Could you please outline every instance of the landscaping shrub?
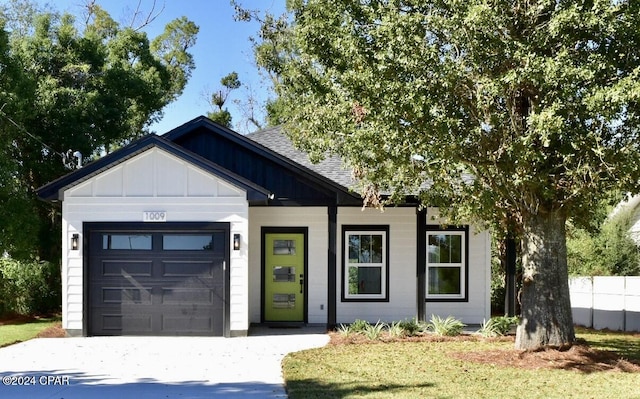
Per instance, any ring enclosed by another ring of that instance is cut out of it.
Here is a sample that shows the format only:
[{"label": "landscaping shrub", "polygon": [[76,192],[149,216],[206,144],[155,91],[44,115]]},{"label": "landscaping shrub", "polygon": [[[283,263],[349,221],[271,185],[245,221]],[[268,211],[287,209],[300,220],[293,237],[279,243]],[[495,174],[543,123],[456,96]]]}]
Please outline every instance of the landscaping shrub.
[{"label": "landscaping shrub", "polygon": [[438,335],[445,336],[456,336],[462,333],[463,329],[466,325],[452,316],[449,316],[445,319],[440,318],[442,317],[436,315],[432,315],[429,323],[427,329],[432,332]]},{"label": "landscaping shrub", "polygon": [[370,327],[370,323],[366,320],[356,319],[349,327],[352,333],[363,333]]},{"label": "landscaping shrub", "polygon": [[0,258],[0,315],[13,314],[31,315],[40,314],[47,314],[59,311],[61,302],[61,282],[59,266],[48,262],[23,262],[8,258]]},{"label": "landscaping shrub", "polygon": [[402,338],[406,336],[406,332],[405,331],[402,327],[400,322],[393,322],[387,326],[387,331],[388,329],[389,336],[396,338]]},{"label": "landscaping shrub", "polygon": [[500,316],[502,317],[493,317],[488,321],[484,321],[477,333],[485,337],[492,337],[503,336],[509,333],[512,327],[518,323],[518,317]]},{"label": "landscaping shrub", "polygon": [[400,322],[399,323],[400,328],[403,330],[405,335],[409,336],[413,336],[417,335],[422,332],[425,327],[414,318],[406,321],[406,319]]},{"label": "landscaping shrub", "polygon": [[378,340],[382,334],[383,331],[386,326],[386,324],[379,321],[374,325],[368,324],[368,325],[364,331],[364,335],[370,340]]}]

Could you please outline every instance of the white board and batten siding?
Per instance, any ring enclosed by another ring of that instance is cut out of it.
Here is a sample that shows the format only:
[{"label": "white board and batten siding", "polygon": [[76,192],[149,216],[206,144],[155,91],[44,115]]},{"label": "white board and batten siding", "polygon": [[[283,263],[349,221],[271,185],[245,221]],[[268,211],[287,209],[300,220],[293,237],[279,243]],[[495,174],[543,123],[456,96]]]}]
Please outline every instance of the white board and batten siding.
[{"label": "white board and batten siding", "polygon": [[[416,290],[417,238],[416,213],[415,208],[385,208],[384,212],[370,208],[362,209],[358,207],[339,207],[337,217],[337,257],[336,261],[337,273],[336,323],[352,323],[357,319],[366,320],[372,323],[379,321],[387,322],[409,319],[416,317],[417,301]],[[389,225],[389,271],[388,302],[342,302],[343,277],[342,273],[344,237],[342,233],[342,225]]]},{"label": "white board and batten siding", "polygon": [[63,265],[62,270],[63,288],[63,329],[81,331],[83,324],[83,270],[82,247],[75,251],[69,249],[72,234],[80,234],[80,247],[82,243],[83,222],[143,222],[144,212],[153,211],[165,211],[166,222],[230,222],[231,238],[235,232],[242,235],[241,251],[231,251],[230,280],[230,330],[248,331],[247,275],[248,255],[248,205],[245,191],[222,180],[201,169],[162,150],[154,147],[64,191],[62,223]]},{"label": "white board and batten siding", "polygon": [[261,297],[262,293],[261,280],[262,273],[261,268],[262,253],[261,242],[261,233],[262,227],[308,227],[308,254],[308,273],[306,277],[308,295],[307,299],[309,324],[327,324],[327,310],[328,274],[327,270],[328,258],[328,209],[324,207],[250,207],[249,212],[249,234],[252,239],[249,247],[249,317],[250,323],[261,323]]},{"label": "white board and batten siding", "polygon": [[[468,302],[426,302],[425,311],[425,317],[428,321],[433,314],[442,317],[452,316],[467,324],[480,324],[485,320],[489,320],[491,316],[490,294],[491,250],[490,231],[480,229],[470,223],[468,238],[468,285]],[[443,221],[438,217],[438,208],[427,208],[427,225],[437,225]]]}]

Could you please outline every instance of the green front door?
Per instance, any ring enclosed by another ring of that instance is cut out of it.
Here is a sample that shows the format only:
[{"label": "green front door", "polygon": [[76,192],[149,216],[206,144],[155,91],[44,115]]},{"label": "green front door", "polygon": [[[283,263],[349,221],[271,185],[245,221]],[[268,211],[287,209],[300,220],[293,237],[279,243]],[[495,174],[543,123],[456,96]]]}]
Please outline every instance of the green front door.
[{"label": "green front door", "polygon": [[304,273],[306,247],[303,233],[265,233],[264,244],[264,291],[265,299],[264,318],[266,322],[304,322],[304,306],[305,278]]}]

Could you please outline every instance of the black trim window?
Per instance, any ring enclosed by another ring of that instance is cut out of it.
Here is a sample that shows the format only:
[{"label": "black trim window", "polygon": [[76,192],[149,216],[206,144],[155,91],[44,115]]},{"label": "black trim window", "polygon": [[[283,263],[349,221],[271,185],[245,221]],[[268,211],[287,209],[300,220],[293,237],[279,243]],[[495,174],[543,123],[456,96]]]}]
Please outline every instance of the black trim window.
[{"label": "black trim window", "polygon": [[163,234],[163,250],[168,251],[176,251],[180,250],[185,251],[209,251],[214,250],[214,235],[209,233],[205,234]]},{"label": "black trim window", "polygon": [[152,250],[152,236],[147,234],[128,234],[104,233],[102,236],[102,250]]},{"label": "black trim window", "polygon": [[356,301],[363,300],[384,301],[388,300],[388,264],[389,230],[388,226],[343,226],[343,280],[342,299],[346,301]]},{"label": "black trim window", "polygon": [[466,300],[468,290],[468,245],[467,241],[468,227],[460,229],[440,229],[427,231],[426,282],[426,300]]}]

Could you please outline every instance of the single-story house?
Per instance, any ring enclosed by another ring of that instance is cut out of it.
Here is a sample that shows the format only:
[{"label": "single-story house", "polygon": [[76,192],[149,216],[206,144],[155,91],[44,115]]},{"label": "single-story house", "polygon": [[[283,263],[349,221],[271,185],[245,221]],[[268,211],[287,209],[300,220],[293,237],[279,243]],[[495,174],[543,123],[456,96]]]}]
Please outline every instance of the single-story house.
[{"label": "single-story house", "polygon": [[204,117],[199,117],[163,135],[148,135],[38,189],[40,198],[62,204],[62,325],[70,335],[194,335],[245,336],[251,324],[320,325],[333,326],[361,319],[372,322],[430,318],[432,314],[455,317],[471,325],[490,318],[490,234],[471,225],[442,227],[435,208],[421,209],[412,201],[382,211],[362,208],[361,195],[350,190],[351,175],[335,157],[313,165],[303,152],[297,151],[278,127],[243,136]]}]

